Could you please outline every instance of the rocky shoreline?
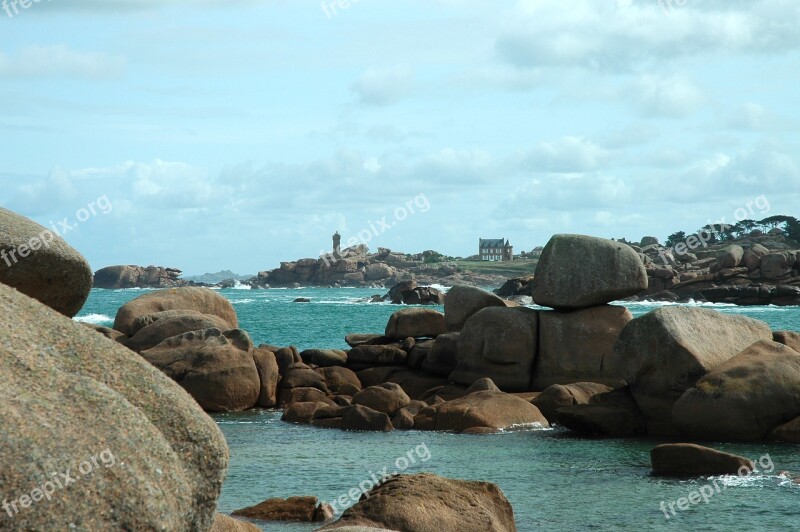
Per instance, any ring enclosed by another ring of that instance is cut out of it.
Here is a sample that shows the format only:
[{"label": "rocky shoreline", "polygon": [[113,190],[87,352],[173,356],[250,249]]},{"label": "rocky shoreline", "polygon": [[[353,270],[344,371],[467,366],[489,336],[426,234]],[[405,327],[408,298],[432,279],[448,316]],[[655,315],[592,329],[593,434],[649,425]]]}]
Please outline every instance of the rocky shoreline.
[{"label": "rocky shoreline", "polygon": [[[414,430],[478,434],[561,426],[577,434],[610,437],[655,437],[686,441],[776,441],[800,443],[800,332],[774,331],[762,321],[697,307],[667,306],[634,319],[628,310],[608,303],[648,292],[655,270],[642,256],[657,250],[582,235],[556,235],[545,245],[534,278],[510,282],[505,291],[526,291],[544,310],[528,308],[471,286],[454,286],[442,301],[444,312],[424,307],[403,307],[391,315],[383,331],[347,335],[348,350],[310,349],[300,352],[292,346],[254,345],[227,299],[207,287],[181,286],[146,293],[119,308],[111,329],[71,321],[89,295],[91,271],[82,256],[60,239],[23,255],[25,261],[0,270],[0,340],[3,348],[0,423],[14,429],[1,433],[0,484],[18,492],[40,483],[40,471],[61,470],[71,464],[90,464],[85,453],[114,458],[81,479],[82,490],[65,490],[50,498],[22,495],[0,517],[0,528],[61,529],[71,523],[86,529],[258,530],[254,525],[215,513],[228,462],[228,448],[218,426],[204,413],[279,408],[286,423],[302,423],[329,430],[377,431]],[[375,486],[337,519],[309,497],[264,501],[259,520],[302,515],[323,523],[323,530],[422,530],[449,529],[516,531],[511,505],[495,484],[422,475],[398,475]],[[747,276],[795,282],[797,261],[792,251],[780,252],[783,263],[756,248],[756,244],[718,250],[706,267],[690,261],[683,274],[708,267],[710,274],[757,264]],[[748,466],[744,459],[701,447],[681,444],[652,450],[654,473],[692,476]],[[9,211],[0,210],[0,248],[18,251],[45,229]],[[438,298],[407,283],[392,299]],[[147,274],[168,282],[176,276],[166,271]],[[38,510],[25,512],[33,498]]]}]

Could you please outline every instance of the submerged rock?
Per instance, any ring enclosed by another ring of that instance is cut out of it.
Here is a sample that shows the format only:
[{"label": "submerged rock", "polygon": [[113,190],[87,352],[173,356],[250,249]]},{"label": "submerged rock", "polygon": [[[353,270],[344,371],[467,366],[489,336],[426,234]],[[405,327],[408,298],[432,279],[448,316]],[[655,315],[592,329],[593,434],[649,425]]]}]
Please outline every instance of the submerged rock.
[{"label": "submerged rock", "polygon": [[651,450],[651,462],[654,475],[663,476],[691,477],[717,475],[735,475],[744,469],[749,472],[753,470],[754,466],[752,462],[743,457],[723,452],[710,448],[687,443],[659,445]]},{"label": "submerged rock", "polygon": [[234,511],[232,515],[240,516],[265,521],[317,522],[323,522],[334,516],[332,506],[325,503],[321,503],[317,497],[309,496],[297,496],[284,499],[280,498],[271,498],[249,507]]}]

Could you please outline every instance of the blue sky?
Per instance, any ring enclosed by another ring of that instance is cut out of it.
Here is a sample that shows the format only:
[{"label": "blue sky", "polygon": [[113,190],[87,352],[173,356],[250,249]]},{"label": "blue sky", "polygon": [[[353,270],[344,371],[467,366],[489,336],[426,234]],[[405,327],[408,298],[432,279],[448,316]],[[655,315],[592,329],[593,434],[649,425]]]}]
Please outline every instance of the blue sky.
[{"label": "blue sky", "polygon": [[[0,204],[46,225],[67,218],[74,227],[63,236],[86,256],[95,270],[111,264],[154,264],[182,268],[188,275],[227,268],[244,274],[277,267],[280,261],[319,255],[336,229],[347,239],[373,230],[367,245],[411,252],[433,249],[452,255],[475,254],[478,238],[508,237],[519,252],[544,244],[552,233],[571,232],[630,239],[696,229],[710,221],[731,220],[744,208],[756,220],[771,214],[800,215],[800,111],[800,4],[794,0],[593,0],[551,1],[389,0],[329,1],[49,0],[0,15]],[[100,210],[76,223],[76,214],[104,197],[114,206],[106,215]]]}]

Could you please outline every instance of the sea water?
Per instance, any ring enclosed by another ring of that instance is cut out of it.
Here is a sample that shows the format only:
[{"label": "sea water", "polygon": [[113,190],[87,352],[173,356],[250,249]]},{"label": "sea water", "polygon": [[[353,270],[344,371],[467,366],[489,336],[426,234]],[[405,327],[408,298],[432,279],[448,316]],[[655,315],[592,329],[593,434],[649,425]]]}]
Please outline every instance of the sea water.
[{"label": "sea water", "polygon": [[[597,439],[576,437],[562,429],[512,431],[494,435],[463,435],[415,431],[396,431],[388,433],[348,432],[282,423],[278,411],[255,410],[241,413],[212,415],[227,439],[232,459],[219,502],[219,511],[227,513],[275,497],[314,495],[325,501],[350,500],[350,492],[384,472],[432,472],[446,477],[496,482],[513,506],[518,530],[800,530],[800,485],[780,472],[789,471],[800,476],[800,445],[765,443],[739,444],[709,443],[717,448],[775,465],[745,477],[731,476],[684,480],[651,477],[649,451],[661,441],[649,439]],[[348,333],[381,333],[397,305],[368,303],[369,296],[383,291],[372,289],[301,288],[257,290],[220,290],[238,312],[240,327],[249,332],[256,344],[294,345],[300,348],[347,348],[344,337]],[[146,291],[142,290],[94,290],[77,319],[110,327],[118,307]],[[774,330],[800,330],[800,307],[738,307],[730,305],[697,304],[726,313],[745,315],[768,322]],[[674,502],[705,486],[714,486],[713,495],[681,512]],[[259,523],[267,531],[311,531],[319,525]],[[625,303],[636,317],[665,304],[659,303]],[[659,507],[673,502],[674,513]],[[311,303],[293,303],[299,297],[311,299]]]}]

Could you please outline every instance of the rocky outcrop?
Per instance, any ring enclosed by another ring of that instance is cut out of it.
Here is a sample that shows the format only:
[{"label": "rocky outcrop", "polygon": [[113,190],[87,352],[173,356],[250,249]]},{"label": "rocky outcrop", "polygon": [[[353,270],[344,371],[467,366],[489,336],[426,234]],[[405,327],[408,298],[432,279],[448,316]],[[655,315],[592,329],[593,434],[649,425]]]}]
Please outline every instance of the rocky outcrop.
[{"label": "rocky outcrop", "polygon": [[704,308],[671,306],[657,309],[628,323],[622,331],[614,348],[614,366],[629,368],[627,379],[636,402],[648,419],[648,431],[651,435],[676,434],[672,422],[672,407],[685,391],[695,385],[696,381],[758,340],[772,340],[772,332],[766,323],[741,316],[728,315]]},{"label": "rocky outcrop", "polygon": [[366,388],[356,393],[352,399],[352,404],[366,406],[376,411],[385,413],[390,417],[394,416],[400,409],[408,405],[412,401],[409,397],[399,385],[395,383],[388,382],[383,384]]},{"label": "rocky outcrop", "polygon": [[487,307],[473,314],[466,322],[458,338],[458,366],[449,376],[452,381],[467,385],[483,377],[491,378],[502,390],[512,392],[530,390],[532,374],[537,351],[538,335],[538,315],[536,311],[525,308],[511,308]]},{"label": "rocky outcrop", "polygon": [[[169,311],[177,314],[161,318],[153,318],[153,314],[145,316],[145,320],[152,319],[152,323],[141,328],[129,339],[123,343],[130,349],[139,352],[152,348],[168,338],[192,331],[216,328],[224,331],[230,329],[230,325],[220,317],[193,311]],[[155,313],[156,316],[164,313]]]},{"label": "rocky outcrop", "polygon": [[88,297],[92,284],[91,270],[85,258],[68,244],[54,232],[26,218],[0,207],[0,283],[10,286],[71,318],[78,313]]},{"label": "rocky outcrop", "polygon": [[585,435],[616,437],[627,437],[644,435],[647,430],[646,420],[633,398],[628,387],[624,387],[607,392],[598,393],[589,398],[588,404],[576,404],[572,406],[558,408],[555,415],[557,423],[569,429]]},{"label": "rocky outcrop", "polygon": [[448,479],[428,473],[411,475],[397,475],[369,491],[356,505],[344,511],[341,519],[319,530],[338,530],[350,527],[366,527],[390,530],[441,531],[470,530],[492,532],[516,532],[512,507],[499,488],[492,483]]},{"label": "rocky outcrop", "polygon": [[103,268],[95,272],[93,284],[94,288],[113,289],[138,288],[167,288],[183,286],[189,283],[180,279],[182,273],[179,269],[153,266],[118,265]]},{"label": "rocky outcrop", "polygon": [[590,236],[559,234],[552,237],[545,247],[536,269],[533,298],[537,304],[558,309],[576,309],[605,304],[615,300],[635,295],[647,288],[647,274],[641,259],[633,249],[626,244]]},{"label": "rocky outcrop", "polygon": [[657,476],[688,477],[694,477],[718,475],[738,475],[743,468],[747,473],[754,469],[753,463],[746,458],[694,444],[684,443],[659,445],[651,450],[651,461],[653,474]]},{"label": "rocky outcrop", "polygon": [[32,509],[21,508],[12,516],[0,511],[0,529],[31,530],[66,530],[76,523],[86,530],[128,529],[208,530],[212,525],[217,500],[228,462],[228,448],[218,427],[179,386],[130,350],[79,324],[4,284],[0,284],[0,374],[4,377],[0,392],[0,426],[10,430],[0,431],[0,483],[8,496],[43,484],[43,472],[72,470],[73,477],[83,468],[79,489],[56,489]]},{"label": "rocky outcrop", "polygon": [[118,310],[113,328],[129,336],[134,333],[133,324],[136,319],[151,314],[168,310],[184,310],[195,311],[205,314],[211,314],[221,318],[233,329],[238,328],[238,320],[234,309],[228,300],[216,292],[207,288],[189,287],[182,287],[147,293],[138,297],[124,305]]},{"label": "rocky outcrop", "polygon": [[709,243],[710,233],[701,238],[695,234],[669,248],[658,245],[650,245],[641,249],[641,256],[644,261],[648,276],[648,289],[633,298],[684,302],[689,300],[742,305],[800,305],[800,250],[796,250],[797,243],[792,242],[782,235],[763,235],[759,230],[733,240]]},{"label": "rocky outcrop", "polygon": [[681,396],[672,409],[673,420],[683,433],[693,438],[730,441],[763,439],[776,427],[800,416],[800,354],[784,345],[767,340],[763,340],[753,344],[732,358],[718,365],[699,380]]}]

